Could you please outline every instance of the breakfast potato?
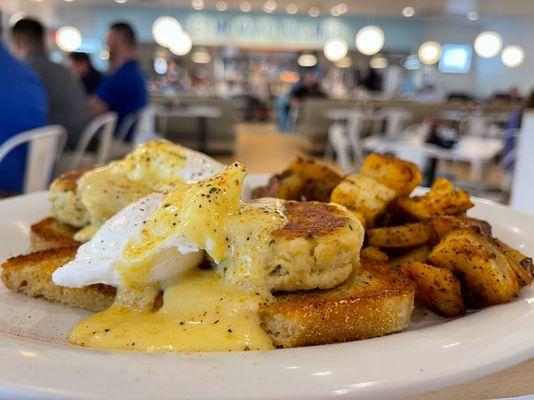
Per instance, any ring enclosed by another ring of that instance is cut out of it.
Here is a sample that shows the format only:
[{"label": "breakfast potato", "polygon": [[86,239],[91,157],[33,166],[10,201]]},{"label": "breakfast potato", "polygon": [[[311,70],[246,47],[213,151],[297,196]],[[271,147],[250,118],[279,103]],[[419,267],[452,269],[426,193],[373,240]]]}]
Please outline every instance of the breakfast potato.
[{"label": "breakfast potato", "polygon": [[361,168],[360,173],[365,176],[372,178],[394,190],[398,196],[407,196],[422,182],[422,176],[420,170],[416,164],[391,156],[384,155],[373,153],[366,157]]},{"label": "breakfast potato", "polygon": [[395,191],[373,179],[360,174],[351,174],[338,184],[333,191],[331,197],[332,202],[343,205],[350,210],[354,210],[363,213],[367,225],[372,226],[376,217],[385,210],[388,205],[396,196]]},{"label": "breakfast potato", "polygon": [[468,296],[469,305],[475,307],[482,307],[507,302],[517,295],[521,287],[515,271],[518,267],[517,263],[494,239],[475,228],[462,228],[451,232],[442,239],[431,252],[427,258],[428,263],[435,266],[451,270],[465,285]]},{"label": "breakfast potato", "polygon": [[503,251],[504,251],[515,261],[512,265],[521,286],[530,285],[533,279],[534,267],[532,258],[528,257],[519,251],[510,247],[510,246],[501,241],[497,239],[494,239]]},{"label": "breakfast potato", "polygon": [[451,231],[457,229],[471,227],[479,227],[485,235],[492,236],[492,230],[491,226],[488,222],[474,218],[467,217],[453,216],[439,216],[431,219],[430,223],[433,228],[436,235],[440,240],[442,238]]},{"label": "breakfast potato", "polygon": [[386,253],[382,252],[379,248],[371,246],[362,249],[360,253],[360,256],[368,259],[382,262],[386,262],[389,261],[389,257]]},{"label": "breakfast potato", "polygon": [[280,174],[273,175],[266,186],[255,188],[252,192],[252,197],[253,199],[265,197],[270,197],[288,200],[300,200],[303,185],[303,181],[296,175],[289,171],[286,171]]},{"label": "breakfast potato", "polygon": [[416,297],[433,310],[439,314],[446,317],[454,317],[465,313],[465,308],[462,296],[462,291],[461,284],[451,271],[447,269],[435,267],[421,262],[410,262],[402,264],[401,272],[402,272],[416,283]]},{"label": "breakfast potato", "polygon": [[390,267],[397,269],[401,267],[404,263],[411,262],[425,262],[431,250],[430,246],[428,244],[424,244],[413,248],[391,259],[389,263]]},{"label": "breakfast potato", "polygon": [[317,160],[308,157],[298,156],[289,166],[289,170],[295,175],[299,177],[302,182],[301,195],[303,200],[314,201],[328,202],[333,190],[343,179],[341,175],[325,164]]},{"label": "breakfast potato", "polygon": [[428,220],[434,217],[442,215],[456,215],[464,213],[473,206],[469,195],[459,188],[455,189],[450,181],[444,178],[438,178],[433,184],[430,191],[423,196],[413,197],[412,198],[406,197],[398,198],[397,203],[398,207],[406,214],[422,221]]},{"label": "breakfast potato", "polygon": [[381,248],[403,248],[416,246],[428,242],[432,234],[432,229],[428,224],[421,222],[397,226],[369,229],[366,232],[367,238],[369,245]]}]

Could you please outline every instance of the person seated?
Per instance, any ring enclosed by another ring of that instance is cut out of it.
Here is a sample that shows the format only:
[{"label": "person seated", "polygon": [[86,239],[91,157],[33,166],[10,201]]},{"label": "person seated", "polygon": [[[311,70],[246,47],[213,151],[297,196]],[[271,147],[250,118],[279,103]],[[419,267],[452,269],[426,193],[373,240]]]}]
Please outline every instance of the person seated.
[{"label": "person seated", "polygon": [[[109,29],[107,40],[110,56],[110,69],[111,75],[100,84],[91,100],[91,108],[94,116],[98,115],[110,110],[118,113],[118,128],[126,116],[139,112],[148,102],[148,94],[144,76],[136,60],[136,37],[131,25],[120,22],[112,25]],[[131,140],[131,132],[129,132],[125,140]]]},{"label": "person seated", "polygon": [[75,76],[79,78],[86,90],[87,94],[92,95],[103,80],[103,75],[93,66],[88,54],[83,52],[74,52],[69,54],[70,66],[70,70]]},{"label": "person seated", "polygon": [[90,119],[88,104],[84,89],[79,81],[64,67],[51,61],[48,57],[45,50],[45,30],[42,24],[34,19],[25,18],[18,21],[12,28],[13,47],[15,56],[31,68],[40,78],[48,93],[49,118],[47,123],[62,125],[68,133],[68,144],[70,148],[74,148]]},{"label": "person seated", "polygon": [[[0,145],[19,133],[46,125],[48,116],[47,111],[48,107],[46,90],[36,74],[23,64],[14,58],[6,49],[0,39],[0,109]],[[7,155],[0,163],[0,192],[4,195],[21,193],[23,190],[26,165],[26,146],[19,146]]]}]

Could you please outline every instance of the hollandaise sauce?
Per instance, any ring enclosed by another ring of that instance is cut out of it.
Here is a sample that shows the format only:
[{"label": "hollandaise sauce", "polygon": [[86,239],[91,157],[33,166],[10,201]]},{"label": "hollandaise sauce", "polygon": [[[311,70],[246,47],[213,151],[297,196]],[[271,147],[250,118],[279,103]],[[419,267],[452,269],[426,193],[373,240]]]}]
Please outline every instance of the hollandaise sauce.
[{"label": "hollandaise sauce", "polygon": [[166,288],[164,293],[163,304],[159,310],[143,309],[121,305],[118,301],[108,310],[98,313],[82,321],[70,334],[69,341],[76,345],[106,349],[116,349],[152,352],[234,351],[272,349],[271,340],[261,326],[257,311],[260,304],[265,301],[260,295],[237,288],[213,270],[202,270],[197,268],[184,274],[178,282]]},{"label": "hollandaise sauce", "polygon": [[[275,200],[257,203],[242,203],[240,198],[245,172],[244,167],[237,162],[215,177],[169,191],[156,211],[145,223],[140,235],[133,237],[126,247],[117,268],[124,282],[112,307],[81,322],[72,332],[69,339],[74,344],[97,348],[171,352],[194,351],[225,351],[269,349],[273,346],[269,337],[261,326],[258,310],[261,304],[273,300],[266,282],[273,240],[272,232],[281,228],[286,222],[281,203]],[[162,257],[168,264],[175,243],[185,236],[209,256],[213,265],[208,271],[195,266],[165,280],[154,290],[153,272]],[[151,306],[159,288],[163,288],[163,304],[157,311]]]}]

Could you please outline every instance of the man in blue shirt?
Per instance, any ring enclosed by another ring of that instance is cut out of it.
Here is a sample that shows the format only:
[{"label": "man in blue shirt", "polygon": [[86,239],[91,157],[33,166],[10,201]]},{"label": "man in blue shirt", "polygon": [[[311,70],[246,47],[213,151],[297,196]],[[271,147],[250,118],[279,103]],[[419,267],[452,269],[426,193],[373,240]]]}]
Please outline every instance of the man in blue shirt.
[{"label": "man in blue shirt", "polygon": [[[100,84],[91,100],[91,108],[94,116],[101,114],[109,110],[117,112],[119,118],[118,127],[127,115],[135,113],[148,104],[148,95],[145,80],[142,72],[136,60],[136,39],[134,31],[129,24],[120,22],[112,25],[109,30],[107,40],[110,56],[110,67],[111,75]],[[131,139],[129,134],[127,139]]]},{"label": "man in blue shirt", "polygon": [[[9,54],[0,39],[0,144],[19,133],[43,126],[47,123],[48,100],[46,90],[37,75],[24,65]],[[5,157],[0,163],[0,191],[4,193],[19,193],[23,191],[26,159],[26,146],[19,146]]]}]

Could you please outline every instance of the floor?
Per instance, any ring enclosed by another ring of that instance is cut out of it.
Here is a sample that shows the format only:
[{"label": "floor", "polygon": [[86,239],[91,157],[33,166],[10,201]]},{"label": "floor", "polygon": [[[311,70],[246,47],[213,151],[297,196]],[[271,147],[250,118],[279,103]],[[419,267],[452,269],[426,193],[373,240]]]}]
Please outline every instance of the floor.
[{"label": "floor", "polygon": [[269,173],[282,172],[297,155],[305,152],[307,143],[305,139],[294,133],[281,133],[277,131],[275,123],[238,123],[236,126],[236,150],[234,156],[230,157],[217,157],[221,162],[228,163],[236,160],[245,164],[250,172],[259,173]]}]

